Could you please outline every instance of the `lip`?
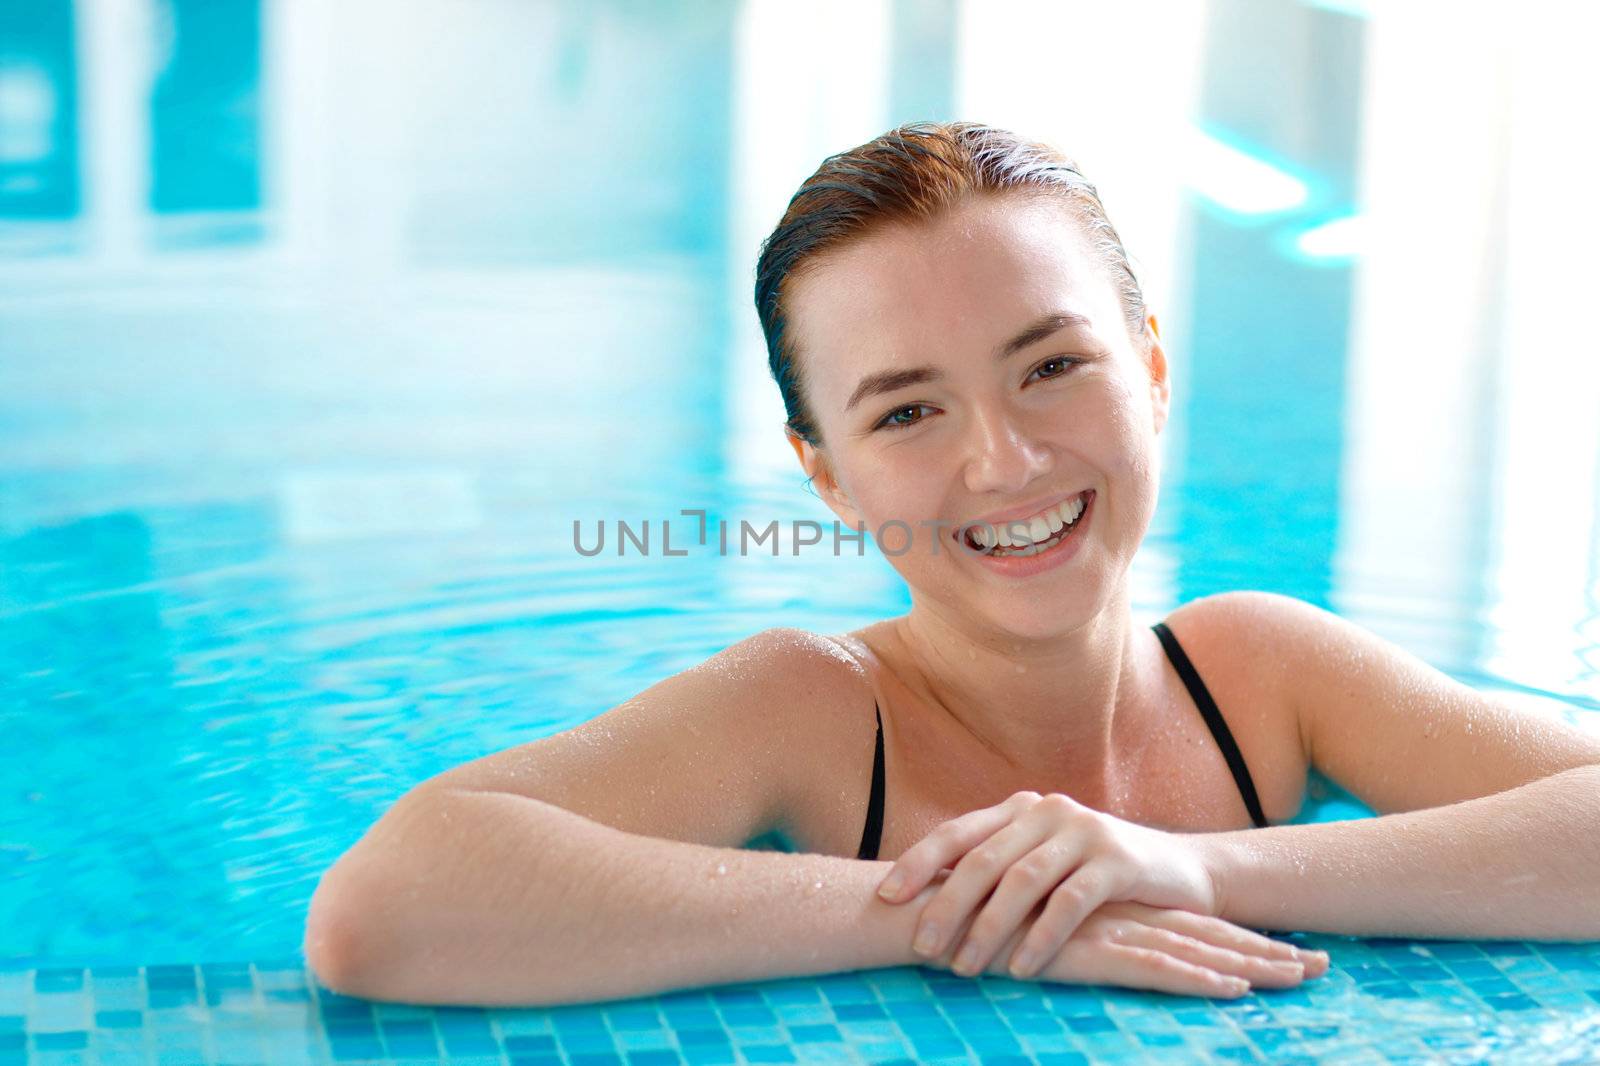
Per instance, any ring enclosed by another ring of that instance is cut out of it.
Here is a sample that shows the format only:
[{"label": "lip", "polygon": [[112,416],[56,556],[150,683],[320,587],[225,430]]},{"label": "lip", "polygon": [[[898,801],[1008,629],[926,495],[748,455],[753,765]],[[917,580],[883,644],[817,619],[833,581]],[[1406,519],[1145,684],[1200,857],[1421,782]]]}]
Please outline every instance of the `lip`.
[{"label": "lip", "polygon": [[[998,557],[974,552],[963,545],[960,549],[986,568],[1002,576],[1011,577],[1027,577],[1061,566],[1075,556],[1092,519],[1097,496],[1093,489],[1080,493],[1085,496],[1085,508],[1068,537],[1042,553],[1026,556]],[[1034,511],[1014,515],[1020,517],[1038,512]],[[1010,519],[1002,518],[1002,522]]]}]

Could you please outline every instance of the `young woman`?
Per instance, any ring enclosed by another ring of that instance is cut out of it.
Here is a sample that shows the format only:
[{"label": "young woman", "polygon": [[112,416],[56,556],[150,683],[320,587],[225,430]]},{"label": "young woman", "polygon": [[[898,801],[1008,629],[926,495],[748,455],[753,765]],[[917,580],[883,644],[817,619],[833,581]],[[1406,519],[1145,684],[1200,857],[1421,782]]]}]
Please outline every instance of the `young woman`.
[{"label": "young woman", "polygon": [[[1093,188],[1061,154],[990,127],[957,124],[906,126],[826,161],[797,193],[762,252],[755,295],[796,456],[844,526],[896,532],[890,560],[912,590],[910,612],[835,638],[782,628],[759,633],[575,729],[454,768],[408,793],[326,874],[312,902],[305,948],[313,969],[331,987],[367,997],[490,1004],[583,1002],[721,982],[922,962],[951,969],[1229,997],[1322,974],[1328,960],[1241,927],[1434,937],[1600,938],[1600,739],[1503,707],[1339,617],[1283,596],[1241,591],[1187,603],[1151,629],[1130,618],[1128,572],[1154,510],[1171,383],[1159,332]],[[1350,790],[1381,817],[1292,827],[1312,766]],[[769,831],[787,836],[797,853],[744,849]]]}]

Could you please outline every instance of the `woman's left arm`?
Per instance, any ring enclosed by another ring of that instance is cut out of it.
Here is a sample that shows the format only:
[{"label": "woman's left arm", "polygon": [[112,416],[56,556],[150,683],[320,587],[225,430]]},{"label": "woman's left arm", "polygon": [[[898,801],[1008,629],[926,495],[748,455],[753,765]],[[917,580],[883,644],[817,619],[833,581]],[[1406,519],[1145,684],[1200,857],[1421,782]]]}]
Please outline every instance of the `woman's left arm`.
[{"label": "woman's left arm", "polygon": [[1220,918],[1251,928],[1314,931],[1365,936],[1600,940],[1600,765],[1571,769],[1500,793],[1434,808],[1348,821],[1283,826],[1182,837],[1213,873]]},{"label": "woman's left arm", "polygon": [[1366,935],[1483,938],[1600,939],[1600,737],[1558,720],[1511,708],[1448,677],[1403,649],[1331,613],[1291,598],[1264,593],[1236,593],[1221,614],[1269,639],[1285,669],[1286,698],[1297,716],[1310,764],[1369,805],[1380,817],[1186,836],[1214,877],[1221,917],[1248,926]]}]

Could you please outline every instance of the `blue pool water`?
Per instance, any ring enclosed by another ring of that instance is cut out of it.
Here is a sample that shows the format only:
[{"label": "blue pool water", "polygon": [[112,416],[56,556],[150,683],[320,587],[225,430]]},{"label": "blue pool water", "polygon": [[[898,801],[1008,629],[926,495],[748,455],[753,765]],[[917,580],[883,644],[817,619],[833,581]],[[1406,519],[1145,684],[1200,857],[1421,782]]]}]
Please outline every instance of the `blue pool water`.
[{"label": "blue pool water", "polygon": [[[46,3],[7,6],[0,55],[0,238],[0,1063],[453,1061],[507,1063],[934,1062],[1584,1062],[1600,1057],[1600,945],[1306,939],[1334,956],[1325,979],[1228,1003],[895,969],[701,990],[620,1003],[546,1010],[434,1009],[353,1001],[316,986],[298,953],[308,899],[320,873],[410,786],[460,762],[572,726],[754,631],[777,624],[836,632],[905,610],[906,591],[881,557],[579,556],[571,523],[656,518],[703,507],[711,520],[832,519],[784,460],[746,294],[754,250],[730,208],[742,148],[729,117],[749,33],[736,5],[702,5],[668,19],[636,5],[478,5],[470,28],[441,18],[370,41],[372,69],[347,70],[316,49],[356,32],[315,5],[171,1],[124,38]],[[1375,628],[1461,680],[1592,729],[1600,719],[1600,484],[1567,486],[1562,525],[1589,531],[1576,552],[1528,544],[1510,516],[1483,513],[1453,467],[1393,490],[1390,423],[1375,414],[1351,327],[1358,262],[1309,260],[1286,251],[1293,229],[1354,195],[1336,143],[1308,152],[1320,180],[1304,213],[1248,219],[1184,190],[1173,346],[1177,388],[1159,513],[1134,572],[1134,610],[1146,622],[1199,595],[1240,587],[1294,594]],[[886,118],[948,114],[949,23],[896,4],[901,35],[933,56],[895,54]],[[1493,467],[1504,411],[1484,402],[1446,431],[1483,449],[1465,469],[1506,491],[1526,472]],[[424,52],[440,76],[401,118],[360,89],[368,76],[407,86]],[[124,113],[131,141],[78,110],[84,93],[110,108],[144,62],[159,75]],[[1371,813],[1318,778],[1302,821]],[[1213,93],[1211,118],[1267,149],[1271,131]],[[1428,392],[1413,405],[1419,435],[1439,430]],[[1350,136],[1337,114],[1315,128]]]}]

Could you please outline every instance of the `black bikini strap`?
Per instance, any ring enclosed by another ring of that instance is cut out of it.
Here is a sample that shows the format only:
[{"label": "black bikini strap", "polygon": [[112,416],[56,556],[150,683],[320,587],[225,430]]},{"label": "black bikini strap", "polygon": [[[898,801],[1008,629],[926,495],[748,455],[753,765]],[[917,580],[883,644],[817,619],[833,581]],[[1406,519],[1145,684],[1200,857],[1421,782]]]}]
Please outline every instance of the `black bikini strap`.
[{"label": "black bikini strap", "polygon": [[1269,824],[1263,813],[1249,771],[1225,721],[1208,690],[1178,641],[1164,622],[1156,622],[1153,627],[1166,652],[1201,713],[1228,765],[1254,824],[1258,827],[1265,827]]},{"label": "black bikini strap", "polygon": [[858,858],[872,860],[877,858],[881,840],[885,786],[885,765],[883,732],[880,708],[875,704],[875,714],[877,718],[877,733],[869,808],[858,852]]}]

